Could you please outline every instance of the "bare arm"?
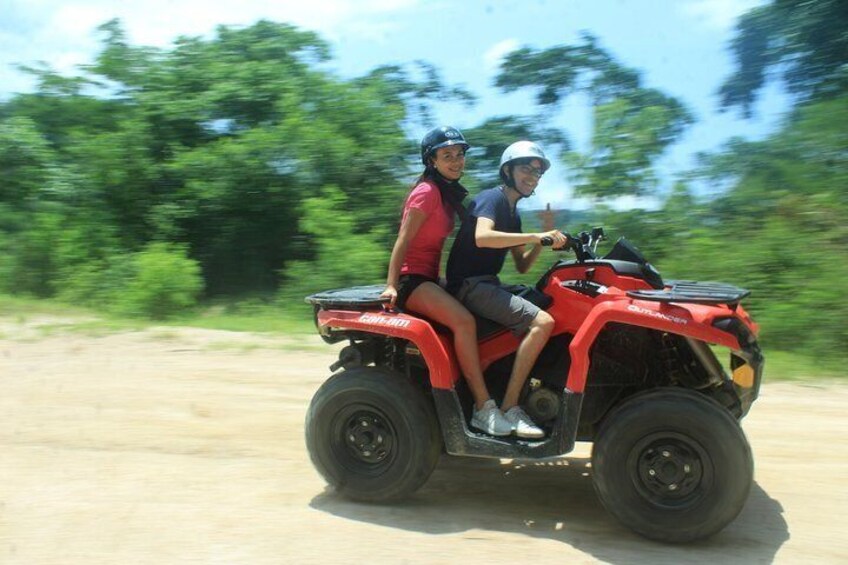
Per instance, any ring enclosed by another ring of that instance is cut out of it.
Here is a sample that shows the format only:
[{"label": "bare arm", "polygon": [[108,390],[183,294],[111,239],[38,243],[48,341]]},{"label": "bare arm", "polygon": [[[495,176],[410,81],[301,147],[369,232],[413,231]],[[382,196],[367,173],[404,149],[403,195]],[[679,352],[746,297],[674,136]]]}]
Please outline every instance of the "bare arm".
[{"label": "bare arm", "polygon": [[397,285],[400,272],[409,244],[418,232],[428,217],[424,212],[415,208],[411,208],[408,213],[400,228],[398,236],[392,250],[388,271],[386,288],[380,296],[390,298],[390,305],[393,306],[397,297]]},{"label": "bare arm", "polygon": [[498,231],[494,229],[495,224],[493,219],[482,217],[478,217],[475,231],[475,240],[478,247],[501,249],[513,247],[528,244],[540,244],[541,237],[547,234],[529,233],[514,233]]},{"label": "bare arm", "polygon": [[[523,274],[533,265],[541,250],[541,241],[543,237],[550,237],[553,241],[553,249],[560,249],[567,243],[567,237],[558,230],[553,230],[540,233],[511,233],[494,230],[494,222],[491,218],[478,217],[475,232],[475,240],[478,247],[499,248],[510,248],[518,271]],[[531,244],[530,249],[526,248],[526,244]]]},{"label": "bare arm", "polygon": [[536,260],[542,248],[541,244],[535,244],[529,247],[523,245],[510,248],[514,262],[519,273],[526,273]]}]

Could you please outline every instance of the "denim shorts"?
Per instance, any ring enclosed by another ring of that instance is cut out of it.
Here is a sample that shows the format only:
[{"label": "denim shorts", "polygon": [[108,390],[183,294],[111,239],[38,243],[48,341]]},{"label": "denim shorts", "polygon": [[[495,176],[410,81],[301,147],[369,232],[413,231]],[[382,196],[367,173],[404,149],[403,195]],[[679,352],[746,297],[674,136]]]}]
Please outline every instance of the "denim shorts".
[{"label": "denim shorts", "polygon": [[510,329],[516,337],[521,337],[527,332],[531,324],[541,310],[538,306],[509,292],[496,276],[487,275],[465,279],[456,296],[472,313],[496,322]]}]

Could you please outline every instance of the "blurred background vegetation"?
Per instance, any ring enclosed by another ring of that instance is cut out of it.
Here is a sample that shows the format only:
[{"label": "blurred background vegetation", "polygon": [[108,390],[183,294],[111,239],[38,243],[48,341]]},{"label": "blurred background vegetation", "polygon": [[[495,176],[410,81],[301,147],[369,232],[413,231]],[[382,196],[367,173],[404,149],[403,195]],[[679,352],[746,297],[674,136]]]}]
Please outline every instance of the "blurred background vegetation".
[{"label": "blurred background vegetation", "polygon": [[[169,51],[129,45],[118,20],[101,25],[102,50],[80,76],[62,76],[45,67],[25,69],[38,78],[38,90],[0,103],[0,292],[62,301],[120,314],[163,319],[206,305],[238,304],[246,317],[266,306],[293,318],[311,316],[302,296],[322,289],[382,282],[404,197],[419,168],[417,141],[407,134],[410,124],[433,125],[433,108],[445,102],[474,103],[474,94],[442,82],[438,69],[424,62],[380,67],[356,79],[342,79],[326,70],[330,49],[317,34],[266,20],[247,28],[219,27],[214,39],[180,38]],[[658,195],[655,162],[696,120],[682,101],[644,85],[639,70],[622,66],[589,34],[576,44],[537,50],[524,47],[505,56],[495,83],[505,92],[528,89],[540,107],[555,110],[561,100],[575,93],[591,99],[593,132],[589,150],[574,151],[565,132],[525,116],[497,116],[464,131],[473,146],[464,181],[472,193],[495,184],[498,158],[506,145],[520,138],[536,138],[566,163],[578,195],[596,198],[597,206],[589,211],[557,211],[558,226],[573,232],[603,224],[613,239],[626,234],[668,278],[728,281],[754,290],[750,306],[762,326],[765,347],[809,355],[833,367],[848,361],[848,304],[841,289],[848,277],[848,16],[841,0],[825,0],[797,7],[781,0],[753,9],[740,19],[732,46],[736,68],[720,90],[721,104],[728,110],[747,116],[766,81],[782,81],[795,102],[781,129],[764,141],[728,140],[722,152],[704,155],[669,194]],[[663,198],[660,209],[617,211],[603,203],[624,195],[651,195]],[[552,261],[543,258],[523,280],[533,283]],[[692,188],[700,183],[722,188],[705,200]],[[525,212],[526,229],[539,224],[533,212]]]}]

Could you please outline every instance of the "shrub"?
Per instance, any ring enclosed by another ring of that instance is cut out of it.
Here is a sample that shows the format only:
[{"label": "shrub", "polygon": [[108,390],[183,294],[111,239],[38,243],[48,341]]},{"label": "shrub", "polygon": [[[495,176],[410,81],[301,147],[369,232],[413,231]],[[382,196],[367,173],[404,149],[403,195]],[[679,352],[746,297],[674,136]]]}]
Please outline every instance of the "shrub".
[{"label": "shrub", "polygon": [[152,243],[139,252],[133,255],[130,265],[131,274],[122,289],[113,295],[112,308],[122,314],[148,317],[154,319],[165,319],[195,306],[203,285],[198,263],[189,257],[184,247],[165,243]]},{"label": "shrub", "polygon": [[356,233],[352,215],[338,213],[348,208],[348,198],[337,188],[330,187],[325,189],[321,196],[305,200],[301,226],[304,232],[309,235],[313,252],[313,260],[290,261],[284,272],[285,280],[278,293],[278,298],[284,307],[305,310],[303,299],[305,295],[334,288],[380,283],[385,282],[386,270],[391,248],[385,244],[386,236],[384,230],[374,229],[366,233]]}]

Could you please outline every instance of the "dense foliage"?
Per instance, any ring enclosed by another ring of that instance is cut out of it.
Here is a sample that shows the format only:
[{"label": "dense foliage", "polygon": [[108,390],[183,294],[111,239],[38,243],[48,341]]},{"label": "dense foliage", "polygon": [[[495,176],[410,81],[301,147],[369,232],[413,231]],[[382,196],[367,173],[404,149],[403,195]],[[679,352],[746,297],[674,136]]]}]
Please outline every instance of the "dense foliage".
[{"label": "dense foliage", "polygon": [[724,107],[738,106],[749,117],[757,95],[771,75],[779,78],[800,103],[842,97],[848,87],[848,32],[848,5],[842,0],[775,0],[744,14],[737,23],[737,34],[730,46],[736,61],[736,70],[720,89],[721,102]]},{"label": "dense foliage", "polygon": [[[442,87],[432,68],[420,82],[404,74],[404,69],[380,70],[354,81],[340,80],[320,67],[329,57],[327,45],[313,34],[265,21],[245,29],[220,28],[215,39],[180,38],[169,52],[129,46],[117,21],[102,25],[103,51],[82,77],[61,77],[46,69],[27,69],[39,77],[39,91],[17,96],[0,107],[0,232],[2,284],[7,291],[45,296],[82,296],[81,284],[116,273],[117,255],[140,252],[152,242],[183,243],[191,260],[200,266],[207,295],[275,290],[287,265],[317,260],[324,251],[316,232],[340,239],[393,224],[408,172],[407,161],[413,147],[401,129],[411,116],[406,104],[413,98],[418,112],[430,100],[464,93]],[[316,221],[321,227],[303,228],[304,203],[327,192],[333,186],[345,196],[346,225],[338,225],[338,207]]]},{"label": "dense foliage", "polygon": [[667,277],[730,281],[754,291],[749,304],[763,328],[763,337],[770,346],[809,353],[840,362],[845,361],[848,350],[848,306],[842,286],[848,278],[848,194],[844,188],[848,179],[848,134],[842,124],[848,123],[848,97],[799,106],[780,131],[762,142],[729,141],[724,152],[702,156],[703,167],[693,175],[730,188],[721,196],[706,202],[697,202],[681,184],[661,211],[636,214],[629,212],[607,215],[606,223],[639,243]]},{"label": "dense foliage", "polygon": [[[0,103],[0,291],[61,299],[126,313],[161,318],[191,307],[201,298],[261,293],[285,304],[301,304],[303,294],[329,287],[380,282],[383,278],[403,199],[420,168],[416,142],[407,133],[432,126],[435,103],[474,104],[474,96],[462,88],[444,84],[436,68],[425,62],[377,67],[360,78],[342,79],[328,70],[329,46],[313,33],[265,20],[247,28],[220,27],[212,39],[182,37],[168,50],[131,46],[117,20],[101,25],[102,50],[80,76],[61,76],[46,68],[24,69],[38,77],[38,90]],[[588,34],[578,44],[539,49],[523,47],[506,56],[495,82],[504,92],[526,89],[536,93],[537,113],[490,117],[479,125],[461,124],[473,145],[465,181],[473,193],[496,182],[497,161],[505,146],[519,138],[538,139],[566,164],[577,191],[599,203],[590,213],[559,212],[559,225],[573,231],[598,223],[636,242],[667,277],[717,279],[748,286],[767,346],[808,352],[834,363],[846,361],[848,302],[841,297],[841,283],[848,279],[848,156],[845,25],[845,9],[839,1],[791,3],[778,0],[751,11],[740,20],[731,48],[738,67],[721,89],[721,104],[752,112],[758,91],[770,77],[785,81],[797,103],[780,130],[764,141],[729,140],[722,152],[701,156],[701,167],[682,176],[659,210],[614,211],[604,205],[613,197],[658,194],[654,163],[694,120],[683,102],[644,84],[640,72],[622,65]],[[551,126],[551,117],[571,95],[591,102],[593,132],[587,148],[573,148],[568,132]],[[692,186],[714,185],[710,198],[697,197]],[[524,281],[537,277],[551,262],[542,259]],[[527,212],[527,225],[542,222]]]},{"label": "dense foliage", "polygon": [[639,195],[651,192],[656,186],[653,164],[669,145],[673,143],[693,121],[691,114],[680,101],[659,91],[644,86],[639,72],[621,65],[590,35],[584,35],[582,44],[574,46],[560,46],[537,51],[526,47],[512,52],[504,59],[496,84],[508,92],[520,88],[536,89],[538,104],[546,109],[555,108],[563,98],[579,93],[585,94],[592,102],[593,133],[589,150],[585,152],[567,151],[565,157],[578,193],[601,197],[613,197],[625,194]]}]

